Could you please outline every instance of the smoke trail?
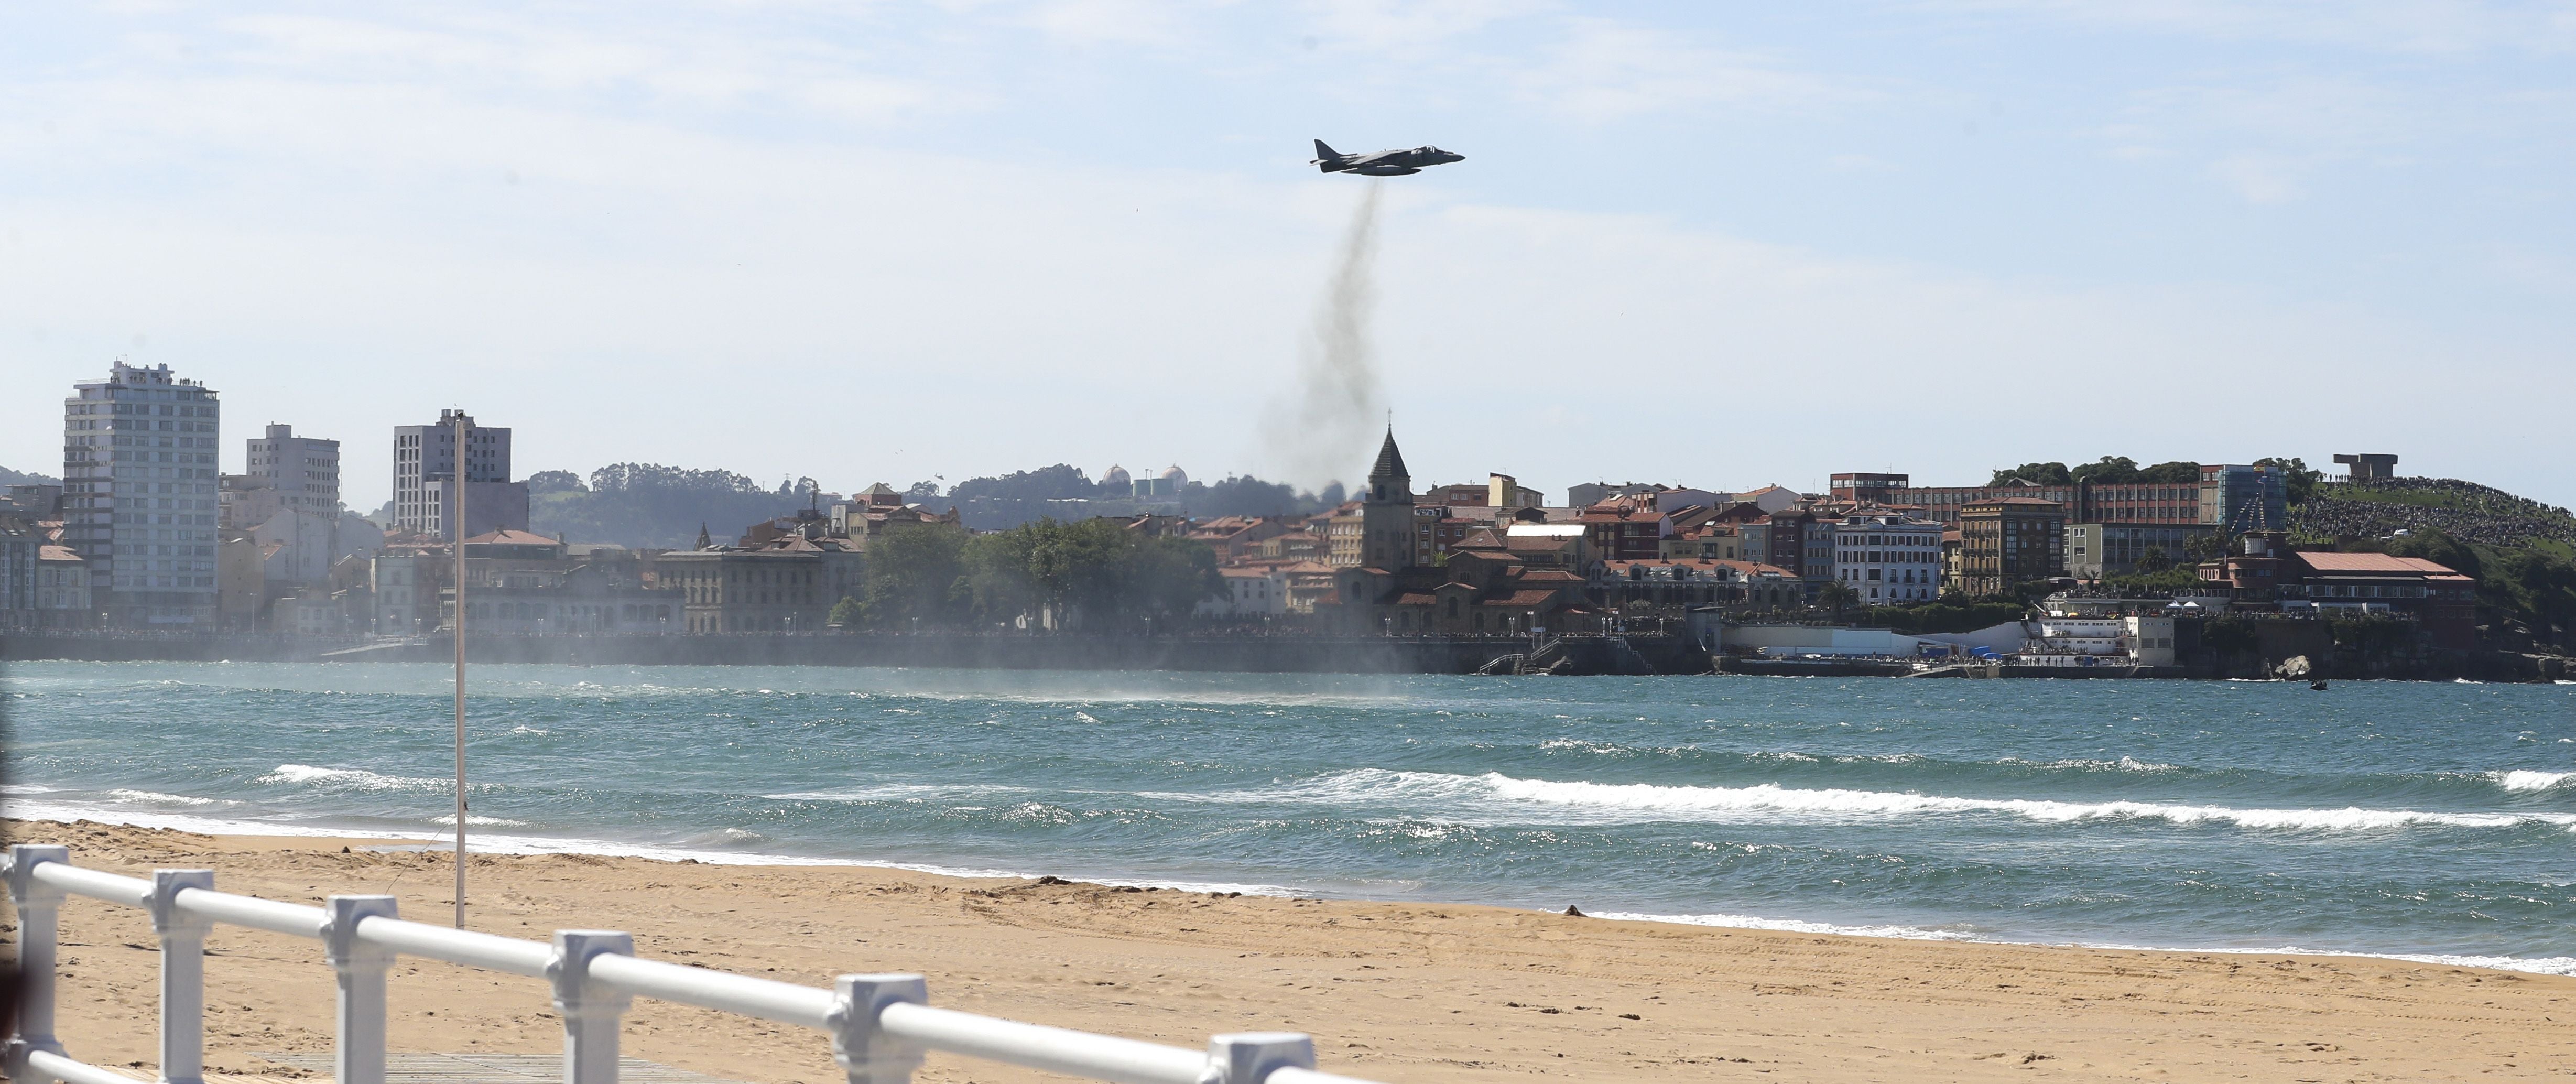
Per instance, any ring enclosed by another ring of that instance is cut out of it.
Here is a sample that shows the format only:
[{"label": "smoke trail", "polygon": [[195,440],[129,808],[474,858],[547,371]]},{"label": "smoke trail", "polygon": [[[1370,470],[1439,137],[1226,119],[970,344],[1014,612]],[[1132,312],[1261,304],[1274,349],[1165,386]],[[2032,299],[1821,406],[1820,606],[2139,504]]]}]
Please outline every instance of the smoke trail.
[{"label": "smoke trail", "polygon": [[1317,485],[1367,462],[1372,451],[1382,398],[1369,329],[1376,299],[1373,276],[1381,182],[1371,180],[1347,230],[1328,289],[1316,313],[1311,335],[1300,354],[1296,385],[1289,400],[1275,401],[1263,427],[1269,460],[1282,465],[1290,478],[1301,484]]}]

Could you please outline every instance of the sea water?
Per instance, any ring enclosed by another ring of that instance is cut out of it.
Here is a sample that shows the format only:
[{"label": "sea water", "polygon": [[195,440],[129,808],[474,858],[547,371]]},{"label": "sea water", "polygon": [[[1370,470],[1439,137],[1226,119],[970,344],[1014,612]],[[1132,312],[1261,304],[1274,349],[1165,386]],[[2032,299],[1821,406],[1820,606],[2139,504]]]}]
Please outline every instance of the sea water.
[{"label": "sea water", "polygon": [[[728,861],[846,862],[1257,892],[1482,903],[1716,924],[1975,940],[2399,954],[2576,974],[2576,688],[2562,686],[2144,681],[1824,679],[1741,677],[1539,678],[493,665],[472,671],[468,727],[472,845],[493,850],[577,850]],[[450,672],[435,665],[44,663],[7,669],[8,812],[228,832],[367,834],[426,841],[452,829]]]}]

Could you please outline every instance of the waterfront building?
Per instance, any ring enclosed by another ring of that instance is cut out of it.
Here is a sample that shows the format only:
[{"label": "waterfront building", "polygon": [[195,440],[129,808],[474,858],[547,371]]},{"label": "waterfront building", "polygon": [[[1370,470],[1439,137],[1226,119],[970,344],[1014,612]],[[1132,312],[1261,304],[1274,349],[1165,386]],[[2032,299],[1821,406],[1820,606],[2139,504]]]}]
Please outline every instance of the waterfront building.
[{"label": "waterfront building", "polygon": [[2059,502],[2017,496],[1973,503],[1961,509],[1959,527],[1961,536],[1959,589],[1971,597],[2002,595],[2021,582],[2065,576],[2064,557],[2066,506]]},{"label": "waterfront building", "polygon": [[2216,536],[2220,528],[2199,524],[2143,524],[2108,522],[2070,523],[2066,529],[2065,548],[2068,574],[2084,580],[2142,572],[2140,563],[2151,553],[2161,553],[2165,567],[2179,567],[2189,563],[2188,547],[2196,540]]},{"label": "waterfront building", "polygon": [[1915,509],[1919,517],[1956,527],[1970,504],[2013,498],[2053,501],[2065,505],[2070,522],[2209,526],[2240,531],[2280,525],[2286,518],[2285,475],[2270,466],[2202,464],[2198,483],[2148,482],[2038,484],[2014,479],[2003,485],[1914,487],[1907,474],[1846,472],[1831,475],[1829,500],[1840,505]]},{"label": "waterfront building", "polygon": [[79,382],[64,403],[64,544],[80,557],[92,577],[91,596],[111,627],[131,629],[210,629],[216,620],[217,452],[221,407],[216,391],[174,375],[166,364],[143,369],[119,360],[105,380]]},{"label": "waterfront building", "polygon": [[820,632],[841,594],[833,589],[821,548],[807,549],[707,549],[661,553],[653,562],[658,585],[679,590],[681,628],[673,630],[699,634],[749,632]]},{"label": "waterfront building", "polygon": [[24,630],[36,627],[39,596],[38,579],[41,552],[45,547],[44,535],[33,520],[20,515],[0,514],[0,629]]},{"label": "waterfront building", "polygon": [[95,627],[95,612],[91,599],[92,583],[85,561],[67,546],[48,543],[40,547],[36,580],[37,630],[75,630]]},{"label": "waterfront building", "polygon": [[1939,596],[1942,524],[1884,512],[1842,516],[1835,524],[1835,579],[1852,588],[1864,604],[1909,603],[1934,601]]},{"label": "waterfront building", "polygon": [[416,541],[389,542],[369,563],[369,597],[372,611],[371,626],[378,635],[395,636],[425,634],[436,626],[435,615],[440,611],[440,592],[452,577],[452,558],[444,546]]},{"label": "waterfront building", "polygon": [[1224,596],[1202,600],[1196,605],[1195,614],[1204,617],[1247,619],[1280,617],[1288,612],[1289,574],[1283,566],[1275,564],[1225,566],[1218,570],[1226,587]]}]

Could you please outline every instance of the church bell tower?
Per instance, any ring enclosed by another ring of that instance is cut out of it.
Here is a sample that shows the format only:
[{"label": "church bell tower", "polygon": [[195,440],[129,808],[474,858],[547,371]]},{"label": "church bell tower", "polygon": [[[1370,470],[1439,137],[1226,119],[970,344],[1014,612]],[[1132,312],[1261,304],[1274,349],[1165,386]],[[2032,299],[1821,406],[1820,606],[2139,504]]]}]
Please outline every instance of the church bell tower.
[{"label": "church bell tower", "polygon": [[1393,573],[1414,566],[1417,552],[1415,503],[1409,476],[1390,427],[1367,480],[1362,512],[1364,534],[1364,565]]}]

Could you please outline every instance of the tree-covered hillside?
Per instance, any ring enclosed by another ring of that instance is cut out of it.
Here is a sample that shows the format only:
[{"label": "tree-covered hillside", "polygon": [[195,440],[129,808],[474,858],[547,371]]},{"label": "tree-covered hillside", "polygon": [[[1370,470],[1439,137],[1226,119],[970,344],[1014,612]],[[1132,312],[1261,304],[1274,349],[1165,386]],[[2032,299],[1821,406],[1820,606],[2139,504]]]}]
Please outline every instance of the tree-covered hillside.
[{"label": "tree-covered hillside", "polygon": [[687,548],[694,545],[702,524],[718,543],[730,543],[749,525],[793,512],[807,503],[805,492],[811,483],[784,483],[776,490],[765,489],[746,476],[720,470],[694,470],[650,464],[621,463],[593,471],[587,482],[568,471],[545,471],[529,476],[531,529],[547,535],[560,534],[573,542],[605,542],[640,548]]}]

